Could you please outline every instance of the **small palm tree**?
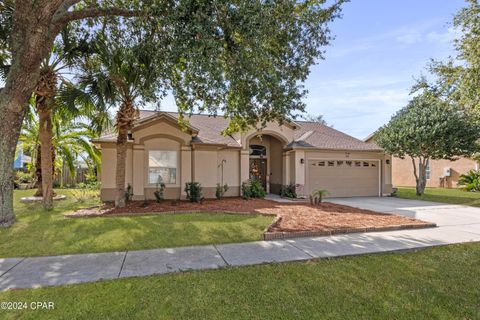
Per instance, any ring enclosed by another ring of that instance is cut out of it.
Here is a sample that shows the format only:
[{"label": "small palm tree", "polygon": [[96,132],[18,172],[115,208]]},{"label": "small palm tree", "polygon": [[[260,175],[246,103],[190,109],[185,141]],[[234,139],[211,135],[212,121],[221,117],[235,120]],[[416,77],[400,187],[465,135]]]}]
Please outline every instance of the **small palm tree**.
[{"label": "small palm tree", "polygon": [[327,190],[323,189],[319,189],[314,191],[313,191],[310,197],[310,201],[312,205],[316,205],[315,206],[320,204],[325,196],[329,194],[329,193]]},{"label": "small palm tree", "polygon": [[480,171],[476,170],[471,170],[466,174],[461,174],[458,180],[458,184],[459,186],[463,186],[467,191],[471,191],[475,192],[480,191]]}]

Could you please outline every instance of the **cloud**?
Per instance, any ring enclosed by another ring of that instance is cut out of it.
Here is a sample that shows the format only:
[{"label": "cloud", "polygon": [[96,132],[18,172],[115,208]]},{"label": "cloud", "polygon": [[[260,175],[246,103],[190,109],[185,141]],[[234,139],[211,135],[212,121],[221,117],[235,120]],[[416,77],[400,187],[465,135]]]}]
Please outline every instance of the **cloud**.
[{"label": "cloud", "polygon": [[448,44],[452,43],[455,39],[459,37],[461,33],[460,32],[459,30],[453,27],[449,27],[446,32],[441,32],[433,31],[426,34],[425,38],[428,42],[435,43]]},{"label": "cloud", "polygon": [[423,37],[421,33],[417,31],[414,31],[400,35],[396,37],[396,41],[402,44],[407,45],[411,45],[422,41]]}]

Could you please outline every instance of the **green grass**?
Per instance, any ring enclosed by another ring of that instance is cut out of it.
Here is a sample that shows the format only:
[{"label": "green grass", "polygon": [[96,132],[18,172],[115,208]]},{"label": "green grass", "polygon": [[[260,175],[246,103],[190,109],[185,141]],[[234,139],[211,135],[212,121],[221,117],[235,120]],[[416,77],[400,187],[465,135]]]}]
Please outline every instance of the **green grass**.
[{"label": "green grass", "polygon": [[86,207],[98,204],[98,199],[92,199],[79,203],[71,195],[71,190],[56,190],[60,194],[67,194],[68,200],[56,202],[55,210],[45,211],[41,208],[41,204],[24,204],[19,202],[20,197],[31,195],[33,191],[28,191],[14,191],[15,210],[18,221],[11,227],[7,229],[0,229],[0,257],[40,256],[51,255],[145,249],[152,248],[185,246],[218,243],[227,243],[260,240],[263,231],[272,221],[272,217],[200,213],[196,214],[134,217],[96,218],[83,218],[67,219],[63,217],[63,213],[82,207]]},{"label": "green grass", "polygon": [[416,195],[415,188],[411,187],[399,187],[396,195],[400,198],[411,199],[440,202],[455,204],[460,204],[472,206],[480,207],[480,192],[469,192],[462,189],[455,189],[433,188],[426,188],[424,193],[421,197]]},{"label": "green grass", "polygon": [[295,263],[254,266],[126,279],[76,285],[29,290],[17,290],[0,293],[0,301],[51,301],[55,303],[55,309],[51,311],[8,311],[3,318],[10,319],[17,317],[26,319],[248,319],[480,319],[480,293],[479,286],[480,244],[465,244],[434,248],[411,253],[392,253]]}]

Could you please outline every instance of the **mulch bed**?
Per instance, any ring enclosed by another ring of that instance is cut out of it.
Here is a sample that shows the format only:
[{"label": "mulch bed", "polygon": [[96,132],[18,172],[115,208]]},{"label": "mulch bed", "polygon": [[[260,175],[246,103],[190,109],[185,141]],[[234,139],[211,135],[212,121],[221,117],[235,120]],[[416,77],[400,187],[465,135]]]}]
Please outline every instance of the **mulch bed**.
[{"label": "mulch bed", "polygon": [[398,215],[387,214],[326,202],[316,207],[303,203],[282,203],[261,199],[244,200],[240,198],[227,198],[220,200],[204,200],[202,204],[180,201],[173,202],[167,200],[161,203],[153,201],[131,201],[123,208],[114,208],[113,204],[108,203],[98,207],[84,209],[65,215],[70,218],[100,216],[106,217],[147,215],[154,214],[174,214],[200,212],[248,214],[259,214],[276,216],[276,220],[265,230],[264,239],[277,239],[301,236],[329,235],[343,233],[377,231],[396,230],[400,229],[434,227],[434,224],[411,218]]}]

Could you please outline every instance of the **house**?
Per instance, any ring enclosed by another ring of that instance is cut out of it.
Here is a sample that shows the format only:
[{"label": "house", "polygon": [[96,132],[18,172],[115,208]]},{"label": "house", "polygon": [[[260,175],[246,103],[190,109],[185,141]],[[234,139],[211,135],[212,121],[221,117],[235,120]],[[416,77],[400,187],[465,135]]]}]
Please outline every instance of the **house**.
[{"label": "house", "polygon": [[[154,199],[154,193],[160,180],[166,184],[165,197],[171,199],[185,198],[184,184],[193,180],[202,184],[204,198],[214,198],[217,184],[228,184],[229,188],[225,196],[240,196],[242,183],[252,178],[259,179],[268,193],[280,193],[282,185],[297,184],[297,194],[306,196],[316,189],[327,189],[331,197],[372,196],[381,196],[392,192],[390,158],[376,145],[359,140],[322,124],[304,121],[267,124],[261,131],[255,129],[230,136],[222,136],[221,131],[228,126],[228,119],[199,114],[190,116],[188,126],[183,128],[178,123],[178,113],[168,112],[142,111],[129,136],[126,169],[126,183],[132,187],[134,200]],[[116,133],[102,135],[94,141],[102,150],[101,197],[104,202],[114,200],[115,190]]]},{"label": "house", "polygon": [[[471,170],[478,170],[478,162],[469,158],[462,157],[455,161],[445,160],[430,160],[426,168],[427,187],[453,188],[458,187],[457,183],[460,175],[465,174]],[[392,157],[392,185],[398,187],[407,186],[412,187],[416,186],[416,182],[411,158],[407,157],[403,159],[396,157]],[[368,143],[373,143],[373,134],[363,140]]]}]

